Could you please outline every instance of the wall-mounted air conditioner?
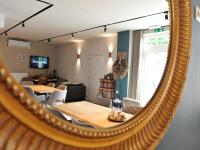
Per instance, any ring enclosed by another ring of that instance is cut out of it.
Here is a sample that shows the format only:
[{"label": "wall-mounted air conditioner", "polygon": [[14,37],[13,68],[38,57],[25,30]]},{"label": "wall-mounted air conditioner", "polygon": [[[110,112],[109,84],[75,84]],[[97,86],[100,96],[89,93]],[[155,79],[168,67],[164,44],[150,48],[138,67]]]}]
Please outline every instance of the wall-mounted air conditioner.
[{"label": "wall-mounted air conditioner", "polygon": [[30,41],[18,39],[11,38],[9,39],[8,40],[8,47],[22,48],[25,49],[31,49],[31,42]]}]

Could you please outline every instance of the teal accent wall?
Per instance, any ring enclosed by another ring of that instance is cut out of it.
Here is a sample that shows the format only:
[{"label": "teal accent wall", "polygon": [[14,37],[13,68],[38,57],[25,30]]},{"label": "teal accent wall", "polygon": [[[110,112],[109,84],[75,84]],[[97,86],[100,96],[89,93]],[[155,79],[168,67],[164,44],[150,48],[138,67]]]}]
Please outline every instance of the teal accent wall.
[{"label": "teal accent wall", "polygon": [[[123,32],[118,32],[117,50],[117,52],[125,52],[123,51],[127,52],[127,61],[128,63],[129,51],[129,45],[130,31],[121,31]],[[128,74],[127,76],[122,79],[123,80],[118,79],[117,81],[117,85],[116,88],[119,92],[119,98],[122,99],[123,97],[127,97],[128,89]]]}]

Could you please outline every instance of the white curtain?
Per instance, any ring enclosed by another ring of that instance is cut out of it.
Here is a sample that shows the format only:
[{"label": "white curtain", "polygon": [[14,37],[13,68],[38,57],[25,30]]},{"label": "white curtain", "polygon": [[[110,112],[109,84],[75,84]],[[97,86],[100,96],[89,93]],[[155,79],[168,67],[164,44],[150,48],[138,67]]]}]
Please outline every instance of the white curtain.
[{"label": "white curtain", "polygon": [[137,92],[138,88],[138,74],[140,58],[140,52],[142,33],[144,32],[137,30],[139,31],[133,31],[132,46],[131,57],[130,68],[129,72],[130,70],[129,82],[129,86],[128,97],[133,99],[137,99],[139,97],[137,96],[138,90]]}]

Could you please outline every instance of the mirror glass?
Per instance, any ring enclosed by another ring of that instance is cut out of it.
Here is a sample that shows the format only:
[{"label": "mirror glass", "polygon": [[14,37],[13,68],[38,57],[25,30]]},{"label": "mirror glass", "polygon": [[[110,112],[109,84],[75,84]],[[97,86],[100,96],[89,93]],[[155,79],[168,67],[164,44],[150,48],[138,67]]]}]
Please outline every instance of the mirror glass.
[{"label": "mirror glass", "polygon": [[[29,94],[33,98],[52,113],[67,122],[78,125],[91,128],[107,128],[119,125],[123,122],[133,117],[142,110],[149,101],[155,92],[161,80],[166,64],[168,53],[170,16],[168,10],[168,2],[165,0],[156,0],[152,1],[144,0],[125,0],[121,1],[109,0],[110,1],[102,0],[95,1],[91,0],[61,1],[51,0],[47,1],[54,5],[37,15],[27,20],[24,20],[44,8],[50,5],[40,1],[14,0],[7,0],[5,1],[0,1],[0,34],[0,57],[8,67],[13,76]],[[17,27],[11,28],[19,23]]]}]

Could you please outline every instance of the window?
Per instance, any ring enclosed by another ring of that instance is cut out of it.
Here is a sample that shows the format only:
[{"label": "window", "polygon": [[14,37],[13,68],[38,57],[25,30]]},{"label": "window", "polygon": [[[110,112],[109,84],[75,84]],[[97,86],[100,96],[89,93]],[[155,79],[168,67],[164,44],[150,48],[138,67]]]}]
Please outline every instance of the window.
[{"label": "window", "polygon": [[169,37],[169,33],[170,32],[166,31],[165,32],[153,33],[143,34],[142,41],[142,46],[140,52],[140,58],[138,86],[138,98],[140,101],[142,105],[147,105],[146,104],[154,94],[161,79],[164,71],[167,59],[168,49]]}]

